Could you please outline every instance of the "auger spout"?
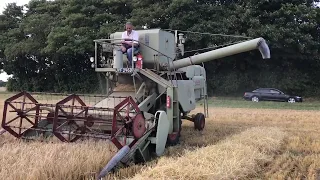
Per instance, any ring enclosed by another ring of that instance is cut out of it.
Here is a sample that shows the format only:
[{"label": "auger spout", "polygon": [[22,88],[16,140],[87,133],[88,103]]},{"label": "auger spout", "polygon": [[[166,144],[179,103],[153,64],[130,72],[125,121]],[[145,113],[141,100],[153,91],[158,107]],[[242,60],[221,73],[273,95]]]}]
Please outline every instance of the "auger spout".
[{"label": "auger spout", "polygon": [[204,53],[181,59],[175,61],[174,60],[170,66],[170,70],[177,69],[191,65],[199,64],[205,62],[237,54],[257,49],[259,50],[261,54],[263,59],[269,59],[270,57],[270,52],[269,48],[267,44],[263,38],[257,38],[255,39],[239,43],[222,48],[221,48]]}]

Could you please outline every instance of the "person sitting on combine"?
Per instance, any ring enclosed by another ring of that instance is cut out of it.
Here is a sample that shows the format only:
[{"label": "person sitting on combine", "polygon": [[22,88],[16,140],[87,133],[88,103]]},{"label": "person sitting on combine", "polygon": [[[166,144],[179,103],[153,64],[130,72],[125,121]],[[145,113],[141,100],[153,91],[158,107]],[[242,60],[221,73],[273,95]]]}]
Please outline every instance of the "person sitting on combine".
[{"label": "person sitting on combine", "polygon": [[[139,41],[139,35],[137,31],[133,30],[133,25],[129,22],[127,22],[125,26],[126,29],[127,30],[122,33],[122,42],[121,40],[122,45],[121,48],[123,53],[127,53],[128,63],[131,68],[132,65],[132,51],[136,51],[139,50],[139,44],[138,39]],[[133,46],[134,48],[131,47]]]}]

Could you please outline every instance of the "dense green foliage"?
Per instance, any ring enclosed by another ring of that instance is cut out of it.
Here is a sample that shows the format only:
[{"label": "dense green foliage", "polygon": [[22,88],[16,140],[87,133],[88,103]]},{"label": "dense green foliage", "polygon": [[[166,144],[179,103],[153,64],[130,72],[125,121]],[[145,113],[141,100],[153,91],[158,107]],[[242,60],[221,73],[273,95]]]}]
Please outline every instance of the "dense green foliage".
[{"label": "dense green foliage", "polygon": [[[313,96],[320,95],[320,9],[312,5],[315,1],[305,0],[279,0],[275,1],[265,0],[235,0],[231,1],[187,0],[94,0],[90,1],[78,0],[57,0],[53,1],[37,0],[32,0],[25,8],[10,4],[0,17],[0,53],[1,69],[14,76],[7,83],[8,90],[16,91],[20,90],[62,92],[93,92],[98,90],[98,76],[90,66],[88,59],[94,52],[93,39],[107,37],[111,32],[123,30],[123,26],[126,21],[132,21],[138,29],[143,26],[150,28],[176,29],[188,31],[219,34],[229,34],[248,37],[264,37],[270,46],[272,59],[267,60],[261,59],[259,52],[248,52],[215,61],[205,63],[208,80],[208,89],[211,94],[240,95],[244,92],[259,87],[274,87],[290,93],[298,93],[305,96]],[[187,37],[186,47],[187,51],[244,40],[244,37],[217,36],[189,33],[185,33]],[[197,51],[190,51],[186,55],[193,55]]]}]

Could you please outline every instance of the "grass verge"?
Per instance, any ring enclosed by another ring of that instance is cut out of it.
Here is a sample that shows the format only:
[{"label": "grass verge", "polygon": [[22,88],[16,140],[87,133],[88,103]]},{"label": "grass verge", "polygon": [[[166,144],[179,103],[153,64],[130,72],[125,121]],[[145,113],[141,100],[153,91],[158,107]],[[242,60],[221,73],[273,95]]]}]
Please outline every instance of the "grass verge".
[{"label": "grass verge", "polygon": [[[303,110],[320,110],[320,100],[312,99],[308,99],[301,103],[289,103],[285,102],[265,101],[255,102],[247,101],[241,98],[221,97],[212,97],[208,99],[208,103],[209,107],[213,107],[234,108],[240,108],[261,109],[282,109]],[[202,106],[203,105],[203,101],[197,103]]]}]

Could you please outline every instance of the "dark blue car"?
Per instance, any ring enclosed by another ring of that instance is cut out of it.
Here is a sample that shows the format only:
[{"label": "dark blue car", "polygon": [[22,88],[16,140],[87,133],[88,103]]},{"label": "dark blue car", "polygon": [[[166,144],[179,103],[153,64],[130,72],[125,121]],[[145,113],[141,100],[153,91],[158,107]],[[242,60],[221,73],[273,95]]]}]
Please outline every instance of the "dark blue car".
[{"label": "dark blue car", "polygon": [[243,97],[245,100],[249,100],[254,102],[265,101],[279,101],[293,103],[297,102],[301,102],[303,101],[302,97],[293,95],[290,95],[286,94],[279,90],[274,88],[260,88],[250,92],[245,92]]}]

